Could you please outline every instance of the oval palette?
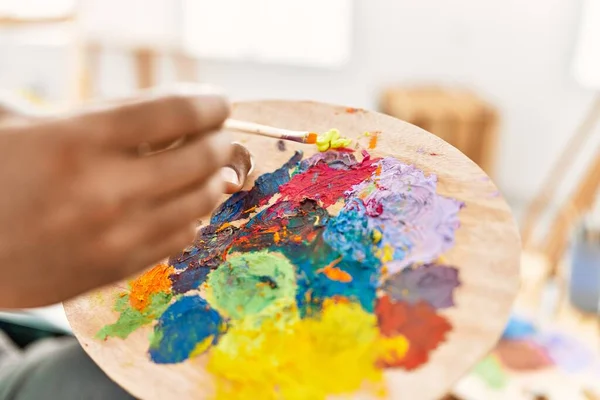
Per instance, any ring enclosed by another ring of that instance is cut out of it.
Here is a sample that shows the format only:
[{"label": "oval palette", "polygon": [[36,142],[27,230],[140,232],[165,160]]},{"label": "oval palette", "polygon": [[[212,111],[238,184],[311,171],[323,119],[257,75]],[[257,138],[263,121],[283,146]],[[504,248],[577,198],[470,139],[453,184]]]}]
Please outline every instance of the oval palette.
[{"label": "oval palette", "polygon": [[335,127],[352,140],[351,148],[320,152],[311,146],[240,134],[235,138],[254,154],[256,168],[244,191],[225,198],[203,222],[194,244],[135,278],[78,298],[64,305],[72,328],[85,350],[111,378],[140,399],[303,399],[352,398],[439,399],[493,347],[502,332],[518,287],[520,247],[519,235],[509,208],[485,173],[458,150],[420,128],[378,113],[311,102],[266,101],[235,104],[233,118],[290,129],[323,132]]}]

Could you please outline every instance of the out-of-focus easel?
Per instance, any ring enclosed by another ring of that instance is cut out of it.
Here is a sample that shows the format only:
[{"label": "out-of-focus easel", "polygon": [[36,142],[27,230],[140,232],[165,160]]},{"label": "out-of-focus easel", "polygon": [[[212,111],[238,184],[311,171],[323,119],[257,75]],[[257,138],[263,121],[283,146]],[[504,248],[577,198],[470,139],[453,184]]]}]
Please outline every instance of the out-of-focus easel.
[{"label": "out-of-focus easel", "polygon": [[[551,170],[538,193],[526,211],[521,230],[523,249],[541,253],[547,262],[547,280],[557,279],[558,268],[567,248],[572,231],[575,225],[592,206],[600,186],[600,148],[597,149],[589,165],[585,170],[569,197],[565,200],[550,222],[549,228],[541,238],[536,237],[536,231],[540,218],[555,197],[555,193],[568,172],[577,158],[583,145],[593,133],[600,120],[600,95],[598,95],[577,131]],[[565,293],[558,293],[561,297]]]},{"label": "out-of-focus easel", "polygon": [[68,102],[72,105],[91,99],[97,94],[100,76],[100,65],[101,57],[105,51],[115,50],[126,53],[131,60],[136,89],[143,89],[155,86],[158,82],[156,71],[157,61],[162,57],[167,57],[173,62],[176,79],[180,81],[197,81],[197,62],[183,53],[180,49],[175,46],[163,45],[150,45],[150,43],[110,41],[97,36],[89,37],[82,22],[82,1],[76,1],[72,10],[62,15],[47,17],[24,18],[0,14],[0,28],[21,29],[52,26],[63,26],[70,31],[70,52],[72,71],[72,91]]},{"label": "out-of-focus easel", "polygon": [[176,49],[158,49],[146,47],[120,47],[102,44],[95,42],[85,42],[80,46],[79,53],[80,58],[76,82],[77,88],[77,100],[80,102],[88,100],[93,97],[96,91],[100,73],[99,64],[102,51],[113,48],[126,52],[133,64],[137,89],[145,89],[155,86],[158,82],[156,75],[157,62],[161,56],[166,55],[174,62],[176,80],[181,81],[193,82],[198,80],[196,60],[185,55]]}]

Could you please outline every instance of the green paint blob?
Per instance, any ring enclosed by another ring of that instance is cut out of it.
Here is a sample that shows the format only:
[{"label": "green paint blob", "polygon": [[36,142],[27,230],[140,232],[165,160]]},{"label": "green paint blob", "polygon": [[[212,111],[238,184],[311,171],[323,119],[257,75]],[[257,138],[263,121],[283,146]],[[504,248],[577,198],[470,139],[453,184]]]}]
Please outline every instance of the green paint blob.
[{"label": "green paint blob", "polygon": [[499,390],[504,388],[508,381],[508,377],[499,360],[495,356],[491,355],[484,359],[474,368],[473,373],[486,383],[491,389]]},{"label": "green paint blob", "polygon": [[207,280],[206,300],[215,308],[222,313],[235,320],[242,320],[255,326],[266,317],[282,316],[282,310],[286,310],[285,315],[290,316],[290,309],[295,308],[295,297],[297,288],[294,266],[285,258],[281,255],[264,251],[234,255],[218,268],[210,273]]},{"label": "green paint blob", "polygon": [[119,319],[113,324],[103,327],[96,335],[96,339],[104,340],[110,337],[117,337],[125,340],[131,333],[142,326],[149,324],[157,318],[161,316],[168,306],[172,298],[171,294],[161,292],[151,295],[149,304],[144,311],[140,311],[131,307],[128,296],[119,297],[116,302],[114,310],[120,313]]}]

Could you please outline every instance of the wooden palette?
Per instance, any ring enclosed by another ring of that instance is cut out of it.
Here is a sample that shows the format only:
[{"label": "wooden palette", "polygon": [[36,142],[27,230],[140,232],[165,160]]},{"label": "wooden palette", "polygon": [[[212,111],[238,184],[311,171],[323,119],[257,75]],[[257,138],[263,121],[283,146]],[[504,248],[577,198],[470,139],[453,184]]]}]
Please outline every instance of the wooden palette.
[{"label": "wooden palette", "polygon": [[[367,151],[374,157],[394,157],[406,164],[413,164],[427,175],[434,174],[438,176],[437,193],[465,202],[465,207],[459,212],[460,226],[456,232],[456,243],[444,256],[445,262],[459,269],[461,286],[455,290],[455,306],[440,311],[453,327],[439,347],[430,353],[428,361],[415,370],[385,369],[385,378],[389,399],[436,399],[447,393],[455,382],[489,352],[502,333],[519,286],[520,239],[510,209],[481,169],[456,149],[428,132],[407,123],[381,114],[311,102],[266,101],[241,103],[234,105],[233,118],[296,130],[326,131],[334,127],[350,138],[357,139],[366,131],[379,131],[377,146]],[[125,340],[114,338],[102,342],[94,337],[103,326],[115,322],[118,315],[113,310],[115,296],[127,288],[127,282],[123,282],[80,297],[65,304],[66,313],[76,336],[85,350],[112,379],[136,397],[147,400],[170,398],[185,399],[209,399],[213,389],[213,378],[204,368],[205,356],[200,356],[175,365],[159,365],[150,361],[147,354],[150,326],[137,330]],[[255,157],[256,168],[246,187],[251,187],[254,179],[264,173],[276,170],[292,156],[295,150],[304,150],[305,158],[317,152],[312,146],[287,142],[285,151],[278,150],[276,140],[241,134],[235,138],[247,147]],[[369,396],[355,394],[343,398],[372,398]]]}]

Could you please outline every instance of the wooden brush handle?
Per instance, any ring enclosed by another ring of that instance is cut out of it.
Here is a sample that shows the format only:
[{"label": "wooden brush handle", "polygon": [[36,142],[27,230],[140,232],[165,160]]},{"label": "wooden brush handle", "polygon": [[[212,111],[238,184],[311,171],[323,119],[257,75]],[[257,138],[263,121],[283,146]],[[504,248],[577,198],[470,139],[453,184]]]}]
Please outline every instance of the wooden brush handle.
[{"label": "wooden brush handle", "polygon": [[224,128],[248,133],[280,139],[293,137],[302,138],[306,136],[309,132],[287,130],[249,122],[232,119],[227,119],[224,124]]}]

